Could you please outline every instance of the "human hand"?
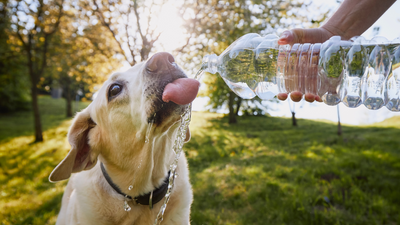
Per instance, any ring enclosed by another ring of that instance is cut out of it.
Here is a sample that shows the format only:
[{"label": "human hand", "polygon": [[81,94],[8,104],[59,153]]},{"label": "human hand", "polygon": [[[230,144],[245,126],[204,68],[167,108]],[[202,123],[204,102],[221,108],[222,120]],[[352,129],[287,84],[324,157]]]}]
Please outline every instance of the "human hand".
[{"label": "human hand", "polygon": [[[283,45],[287,44],[292,45],[296,43],[322,43],[329,39],[333,34],[325,28],[321,27],[322,28],[302,29],[298,28],[290,30],[284,31],[281,35],[279,41],[278,39],[278,44]],[[322,102],[320,96],[309,93],[305,93],[304,97],[306,101],[311,102],[317,101]],[[295,102],[299,102],[302,98],[303,94],[299,91],[295,91],[290,93],[291,99]],[[279,100],[286,100],[289,94],[287,93],[279,93],[277,96]]]},{"label": "human hand", "polygon": [[291,30],[287,30],[282,33],[278,42],[279,45],[285,45],[287,44],[292,45],[296,43],[322,43],[329,39],[330,37],[334,36],[334,34],[323,27],[319,28],[315,28],[307,29],[296,28]]}]

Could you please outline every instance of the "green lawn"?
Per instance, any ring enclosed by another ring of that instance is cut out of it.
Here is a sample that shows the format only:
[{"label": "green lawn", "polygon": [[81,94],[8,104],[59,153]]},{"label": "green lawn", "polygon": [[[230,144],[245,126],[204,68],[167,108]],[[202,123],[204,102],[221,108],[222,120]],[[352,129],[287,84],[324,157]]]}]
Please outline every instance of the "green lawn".
[{"label": "green lawn", "polygon": [[[69,150],[69,146],[66,137],[71,120],[66,119],[65,105],[65,101],[61,99],[56,100],[46,96],[39,99],[45,143],[33,143],[34,139],[33,132],[33,116],[31,112],[19,112],[14,114],[0,115],[0,225],[55,224],[56,216],[58,213],[64,188],[67,182],[65,181],[55,184],[49,183],[48,178],[49,174],[52,170],[63,158]],[[86,107],[89,103],[80,103],[78,107],[82,108]]]},{"label": "green lawn", "polygon": [[[336,136],[336,124],[306,120],[298,120],[299,127],[292,127],[290,118],[258,117],[240,117],[237,125],[228,125],[228,119],[219,114],[194,112],[192,118],[191,128],[192,140],[184,146],[189,161],[191,181],[194,191],[194,202],[192,206],[191,220],[193,225],[210,224],[289,224],[319,224],[400,224],[400,117],[392,118],[381,123],[370,126],[343,126],[343,138]],[[54,224],[59,209],[65,181],[55,184],[48,183],[47,178],[52,169],[65,155],[69,149],[66,137],[70,120],[65,120],[64,100],[54,100],[46,97],[40,99],[45,133],[45,142],[33,144],[31,112],[23,112],[13,115],[0,115],[0,224]]]}]

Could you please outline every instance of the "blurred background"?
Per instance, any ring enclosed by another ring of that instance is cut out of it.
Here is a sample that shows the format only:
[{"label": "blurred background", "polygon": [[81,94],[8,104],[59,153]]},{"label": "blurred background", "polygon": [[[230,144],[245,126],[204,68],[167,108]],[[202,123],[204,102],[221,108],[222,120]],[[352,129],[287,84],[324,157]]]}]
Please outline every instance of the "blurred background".
[{"label": "blurred background", "polygon": [[[130,0],[0,0],[0,224],[54,224],[58,213],[65,182],[50,184],[47,178],[52,169],[68,153],[69,146],[65,139],[73,115],[88,105],[102,84],[112,72],[125,70],[147,59],[157,52],[164,51],[171,52],[180,67],[192,78],[199,68],[204,55],[214,53],[218,55],[237,39],[246,33],[273,34],[280,35],[285,29],[320,27],[333,13],[343,1],[321,0]],[[184,148],[189,161],[195,198],[192,210],[192,224],[400,224],[400,197],[398,191],[400,176],[399,132],[400,122],[398,115],[384,108],[372,112],[363,106],[351,110],[342,104],[333,107],[320,103],[281,101],[244,100],[236,96],[219,76],[207,74],[202,78],[201,90],[193,105],[192,139]],[[400,36],[400,2],[397,1],[383,16],[362,35],[368,39],[378,35],[391,40]]]}]

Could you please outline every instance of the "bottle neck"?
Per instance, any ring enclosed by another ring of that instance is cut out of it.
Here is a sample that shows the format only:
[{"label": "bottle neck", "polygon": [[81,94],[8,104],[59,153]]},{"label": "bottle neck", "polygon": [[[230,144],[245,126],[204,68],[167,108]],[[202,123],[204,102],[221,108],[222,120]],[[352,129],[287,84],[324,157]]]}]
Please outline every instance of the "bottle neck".
[{"label": "bottle neck", "polygon": [[211,54],[213,55],[207,55],[203,57],[203,61],[201,69],[205,72],[208,72],[212,74],[216,74],[218,71],[218,56],[215,54]]}]

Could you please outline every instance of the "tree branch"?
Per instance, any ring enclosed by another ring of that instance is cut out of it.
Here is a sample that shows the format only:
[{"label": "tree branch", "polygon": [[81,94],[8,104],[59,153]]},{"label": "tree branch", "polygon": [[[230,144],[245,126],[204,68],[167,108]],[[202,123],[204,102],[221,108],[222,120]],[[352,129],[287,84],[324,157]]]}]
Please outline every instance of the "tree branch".
[{"label": "tree branch", "polygon": [[[130,20],[129,16],[131,13],[131,7],[128,7],[128,11],[126,15],[127,17],[127,23],[125,23],[125,29],[127,40],[128,47],[131,54],[131,56],[133,60],[133,61],[136,65],[135,55],[133,47],[130,43],[129,38],[129,32],[128,25],[130,24]],[[134,38],[134,43],[136,42]]]},{"label": "tree branch", "polygon": [[133,0],[134,6],[133,5],[134,11],[134,12],[136,19],[137,24],[139,33],[142,39],[144,45],[145,43],[146,42],[147,42],[146,38],[143,34],[141,28],[139,20],[139,15],[137,9],[137,0]]},{"label": "tree branch", "polygon": [[40,77],[43,73],[47,63],[46,60],[47,62],[47,57],[48,43],[50,35],[50,34],[45,33],[43,49],[42,50],[42,61],[40,69],[38,67],[38,74]]},{"label": "tree branch", "polygon": [[40,77],[43,73],[47,63],[47,55],[49,40],[50,36],[56,32],[58,27],[59,27],[60,21],[63,14],[63,4],[64,0],[61,0],[61,4],[59,6],[59,11],[58,13],[57,20],[53,27],[53,30],[49,32],[45,32],[44,28],[43,30],[44,36],[44,43],[42,51],[42,61],[40,69],[38,67],[38,74]]},{"label": "tree branch", "polygon": [[53,27],[53,30],[49,32],[45,32],[43,29],[43,33],[47,35],[51,35],[55,33],[56,32],[61,20],[61,18],[63,14],[63,6],[64,0],[61,0],[61,4],[59,6],[59,11],[56,22]]},{"label": "tree branch", "polygon": [[120,42],[117,38],[116,34],[111,28],[110,24],[105,22],[104,16],[97,3],[96,0],[93,0],[93,3],[96,7],[96,12],[98,13],[99,17],[99,18],[104,26],[110,31],[114,39],[117,43],[119,47],[121,53],[124,57],[127,62],[132,66],[136,64],[135,60],[133,58],[132,62],[128,59],[124,51]]},{"label": "tree branch", "polygon": [[[20,21],[18,16],[16,14],[17,22],[16,26],[17,28],[17,33],[16,31],[17,36],[20,40],[22,43],[25,50],[28,51],[28,47],[27,42],[26,44],[21,34],[20,33],[20,28],[21,26],[19,25]],[[18,10],[20,2],[18,2],[16,8],[15,7],[16,11],[14,12],[18,12]]]},{"label": "tree branch", "polygon": [[190,35],[186,42],[181,48],[173,50],[175,51],[173,52],[180,53],[184,51],[182,50],[188,46],[190,41],[192,37],[192,33],[190,33]]},{"label": "tree branch", "polygon": [[[149,30],[151,22],[151,18],[153,17],[149,16],[148,19],[147,23],[148,21],[146,32],[146,34],[149,34]],[[151,14],[152,10],[154,4],[154,0],[153,0],[151,5],[150,6],[149,10],[150,16],[152,13]]]}]

